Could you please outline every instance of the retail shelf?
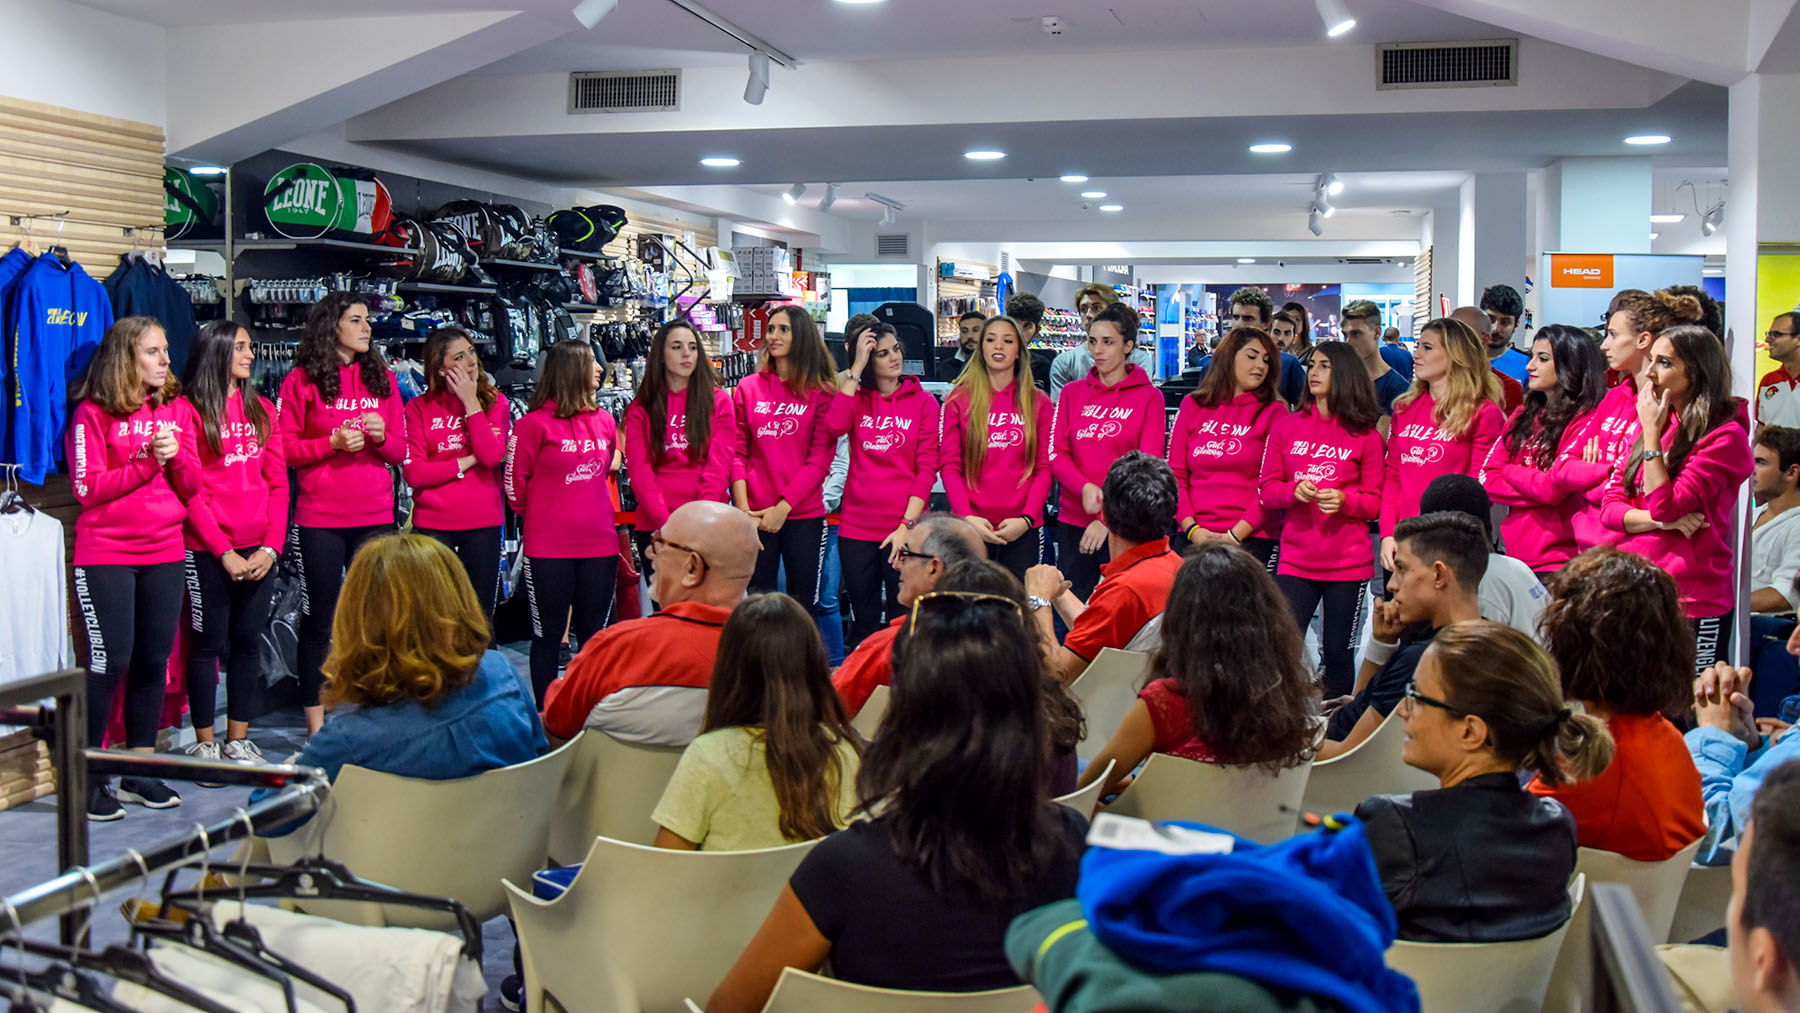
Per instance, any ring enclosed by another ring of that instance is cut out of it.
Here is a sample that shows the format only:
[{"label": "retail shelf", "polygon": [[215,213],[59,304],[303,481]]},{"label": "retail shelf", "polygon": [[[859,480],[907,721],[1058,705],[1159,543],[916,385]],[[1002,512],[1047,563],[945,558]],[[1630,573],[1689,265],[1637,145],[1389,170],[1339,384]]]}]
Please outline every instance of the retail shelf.
[{"label": "retail shelf", "polygon": [[[421,252],[414,248],[381,245],[363,242],[333,239],[294,239],[280,237],[260,239],[241,239],[234,242],[234,252],[253,250],[291,250],[299,248],[315,248],[353,250],[371,254],[394,255],[416,254]],[[169,244],[171,248],[207,251],[223,251],[225,244],[224,240],[175,240]]]},{"label": "retail shelf", "polygon": [[479,261],[482,267],[497,267],[529,271],[560,272],[562,269],[560,265],[553,263],[544,263],[502,259],[486,259]]},{"label": "retail shelf", "polygon": [[567,248],[560,248],[561,256],[582,260],[612,263],[617,262],[620,258],[614,255],[594,253]]},{"label": "retail shelf", "polygon": [[497,288],[492,286],[449,285],[436,283],[414,282],[401,282],[397,287],[402,291],[430,294],[475,295],[491,295],[497,293]]},{"label": "retail shelf", "polygon": [[564,303],[564,309],[572,313],[596,313],[612,307],[607,307],[589,303],[577,302]]}]

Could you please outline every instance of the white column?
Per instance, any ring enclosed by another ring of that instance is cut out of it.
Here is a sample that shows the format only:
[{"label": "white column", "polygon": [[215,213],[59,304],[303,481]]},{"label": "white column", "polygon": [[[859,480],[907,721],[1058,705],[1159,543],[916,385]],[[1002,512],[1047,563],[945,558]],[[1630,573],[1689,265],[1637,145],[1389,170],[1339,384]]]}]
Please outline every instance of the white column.
[{"label": "white column", "polygon": [[1523,293],[1528,260],[1527,245],[1527,223],[1532,211],[1528,203],[1526,174],[1522,172],[1478,173],[1463,183],[1461,190],[1462,238],[1456,305],[1475,305],[1483,289],[1496,284],[1506,284]]},{"label": "white column", "polygon": [[1556,205],[1558,234],[1545,236],[1546,241],[1555,242],[1554,251],[1577,253],[1651,253],[1649,216],[1653,202],[1651,160],[1646,157],[1563,158],[1550,178],[1558,184],[1558,192],[1550,196]]}]

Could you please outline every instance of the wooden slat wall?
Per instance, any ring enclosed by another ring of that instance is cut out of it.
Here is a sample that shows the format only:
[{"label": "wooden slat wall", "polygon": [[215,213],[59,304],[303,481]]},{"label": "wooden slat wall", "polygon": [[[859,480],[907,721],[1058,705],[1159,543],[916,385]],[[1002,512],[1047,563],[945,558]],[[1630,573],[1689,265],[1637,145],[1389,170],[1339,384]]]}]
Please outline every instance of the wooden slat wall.
[{"label": "wooden slat wall", "polygon": [[1432,248],[1425,248],[1415,260],[1415,281],[1414,318],[1413,335],[1417,335],[1424,324],[1435,317],[1436,311],[1433,295],[1432,274]]}]

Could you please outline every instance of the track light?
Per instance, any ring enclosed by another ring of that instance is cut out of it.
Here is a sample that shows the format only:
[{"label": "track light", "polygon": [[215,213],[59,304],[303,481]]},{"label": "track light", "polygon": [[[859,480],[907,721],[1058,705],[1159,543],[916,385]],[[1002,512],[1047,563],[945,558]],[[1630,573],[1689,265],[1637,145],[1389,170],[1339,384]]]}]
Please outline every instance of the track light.
[{"label": "track light", "polygon": [[762,104],[770,83],[770,57],[759,50],[754,50],[749,53],[748,60],[749,75],[744,94],[744,101],[749,104],[756,105]]},{"label": "track light", "polygon": [[884,211],[879,225],[886,226],[890,226],[896,223],[896,213],[892,207],[884,207]]},{"label": "track light", "polygon": [[829,212],[835,202],[839,185],[834,183],[826,185],[825,193],[818,203],[818,210],[822,213]]},{"label": "track light", "polygon": [[1310,232],[1315,236],[1322,236],[1324,230],[1322,222],[1322,217],[1318,211],[1315,210],[1310,213],[1308,227]]},{"label": "track light", "polygon": [[1326,191],[1322,187],[1316,194],[1311,206],[1313,212],[1324,218],[1330,218],[1335,212],[1335,208],[1330,202]]},{"label": "track light", "polygon": [[580,0],[573,9],[572,14],[585,29],[592,29],[617,7],[617,0]]},{"label": "track light", "polygon": [[788,205],[795,205],[806,192],[806,185],[801,183],[796,183],[788,190],[782,194],[782,198]]},{"label": "track light", "polygon": [[1343,191],[1345,184],[1332,173],[1327,172],[1321,178],[1319,186],[1325,191],[1327,195],[1335,197]]},{"label": "track light", "polygon": [[1336,38],[1353,29],[1356,23],[1343,0],[1315,0],[1315,7],[1324,23],[1329,37]]},{"label": "track light", "polygon": [[1720,201],[1702,215],[1701,222],[1701,231],[1703,236],[1712,236],[1723,223],[1724,209],[1724,202]]}]

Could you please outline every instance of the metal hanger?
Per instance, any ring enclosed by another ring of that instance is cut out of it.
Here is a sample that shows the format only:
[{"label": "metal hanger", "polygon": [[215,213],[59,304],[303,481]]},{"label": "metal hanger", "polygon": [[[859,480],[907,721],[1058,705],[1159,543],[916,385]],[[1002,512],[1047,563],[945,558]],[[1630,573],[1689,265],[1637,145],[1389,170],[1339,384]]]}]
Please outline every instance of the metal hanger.
[{"label": "metal hanger", "polygon": [[0,464],[0,472],[4,472],[4,484],[0,488],[0,514],[25,513],[36,513],[35,509],[25,498],[18,488],[17,475],[20,465],[16,464]]}]

